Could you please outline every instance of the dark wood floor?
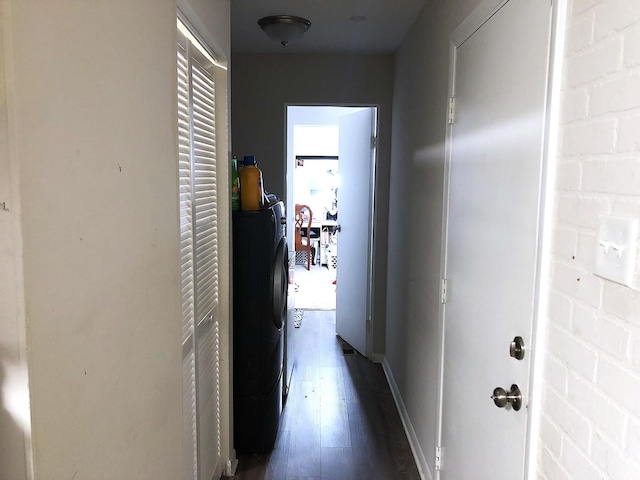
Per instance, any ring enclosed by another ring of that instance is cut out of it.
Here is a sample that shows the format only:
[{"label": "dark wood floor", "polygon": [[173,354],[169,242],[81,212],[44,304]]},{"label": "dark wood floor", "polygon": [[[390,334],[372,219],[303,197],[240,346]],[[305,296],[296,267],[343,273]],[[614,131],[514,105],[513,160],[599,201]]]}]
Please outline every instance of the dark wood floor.
[{"label": "dark wood floor", "polygon": [[234,480],[344,480],[355,479],[378,480],[419,480],[419,475],[403,427],[381,366],[370,362],[360,355],[344,355],[339,339],[335,334],[335,311],[304,311],[301,328],[290,330],[291,355],[295,364],[290,394],[284,409],[274,451],[265,455],[239,455],[239,464]]}]

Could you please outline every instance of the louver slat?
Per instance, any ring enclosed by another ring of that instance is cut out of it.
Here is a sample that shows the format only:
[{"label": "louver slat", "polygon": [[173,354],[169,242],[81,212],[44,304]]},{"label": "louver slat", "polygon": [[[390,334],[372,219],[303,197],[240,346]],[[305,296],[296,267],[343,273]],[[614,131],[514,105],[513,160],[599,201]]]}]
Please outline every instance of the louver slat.
[{"label": "louver slat", "polygon": [[218,253],[218,220],[215,117],[216,107],[214,75],[208,62],[185,36],[179,31],[178,60],[178,129],[179,147],[178,151],[183,311],[183,364],[185,480],[195,480],[220,475],[220,353],[220,325],[218,317],[219,278]]}]

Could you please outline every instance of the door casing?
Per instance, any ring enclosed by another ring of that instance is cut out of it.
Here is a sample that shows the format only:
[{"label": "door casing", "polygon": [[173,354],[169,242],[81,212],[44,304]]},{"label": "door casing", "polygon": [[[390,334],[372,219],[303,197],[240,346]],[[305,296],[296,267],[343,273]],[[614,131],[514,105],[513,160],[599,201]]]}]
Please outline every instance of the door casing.
[{"label": "door casing", "polygon": [[[372,131],[375,138],[379,138],[379,125],[378,118],[380,105],[371,104],[318,104],[312,105],[300,103],[298,104],[285,104],[285,121],[286,129],[285,136],[286,166],[285,170],[287,174],[285,207],[287,212],[287,218],[293,218],[294,203],[292,182],[293,178],[293,170],[296,156],[293,150],[293,131],[294,119],[293,107],[309,109],[309,112],[318,107],[318,112],[323,108],[338,108],[344,110],[343,114],[348,114],[348,109],[358,109],[369,108],[373,110],[374,124]],[[378,159],[378,149],[376,144],[373,155],[371,175],[369,182],[371,186],[371,205],[369,214],[370,224],[368,235],[371,246],[368,254],[369,272],[367,280],[368,297],[367,313],[367,319],[370,323],[368,329],[366,323],[362,326],[366,332],[366,351],[362,353],[374,361],[381,361],[382,357],[373,353],[373,333],[376,329],[375,320],[372,314],[373,310],[372,294],[375,277],[375,269],[373,263],[373,257],[375,253],[375,239],[373,233],[377,216],[375,202],[375,182]],[[294,254],[291,231],[289,227],[287,234],[290,252],[290,257]],[[322,114],[318,114],[318,118],[314,125],[331,124]],[[337,120],[333,123],[338,124]]]}]

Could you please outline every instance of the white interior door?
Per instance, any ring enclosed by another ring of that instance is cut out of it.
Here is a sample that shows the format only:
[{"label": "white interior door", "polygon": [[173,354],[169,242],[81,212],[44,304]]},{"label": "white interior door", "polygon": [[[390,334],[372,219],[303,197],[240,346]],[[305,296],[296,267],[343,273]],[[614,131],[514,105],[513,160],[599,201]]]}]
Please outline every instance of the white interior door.
[{"label": "white interior door", "polygon": [[[510,342],[518,335],[530,346],[536,294],[542,165],[551,8],[550,2],[510,0],[489,18],[480,18],[476,25],[462,24],[469,34],[456,39],[454,80],[455,112],[451,133],[446,255],[446,277],[448,281],[448,296],[444,309],[444,338],[442,419],[441,423],[442,467],[439,478],[447,480],[523,479],[526,449],[530,350],[521,361],[510,357]],[[521,391],[524,406],[518,411],[509,405],[499,409],[491,398],[495,387],[509,389],[516,383]]]},{"label": "white interior door", "polygon": [[370,313],[370,286],[373,178],[374,151],[372,142],[375,117],[375,108],[367,108],[341,117],[339,125],[339,170],[341,181],[338,191],[338,222],[341,228],[338,238],[337,286],[336,299],[336,333],[362,354],[367,355],[367,323]]}]

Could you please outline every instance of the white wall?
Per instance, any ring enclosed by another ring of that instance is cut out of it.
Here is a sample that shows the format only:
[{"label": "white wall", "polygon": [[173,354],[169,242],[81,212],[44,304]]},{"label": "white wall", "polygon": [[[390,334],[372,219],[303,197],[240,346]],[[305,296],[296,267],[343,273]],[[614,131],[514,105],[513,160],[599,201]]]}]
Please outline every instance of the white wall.
[{"label": "white wall", "polygon": [[30,447],[30,415],[24,321],[24,303],[22,283],[22,249],[17,165],[12,159],[10,153],[10,139],[7,89],[11,87],[7,70],[12,68],[10,43],[11,32],[8,14],[0,4],[0,266],[0,352],[0,466],[0,479],[23,479],[31,470],[30,453],[25,449]]},{"label": "white wall", "polygon": [[230,0],[176,0],[177,7],[185,16],[195,30],[208,47],[213,50],[217,60],[229,60],[231,53],[230,24]]},{"label": "white wall", "polygon": [[549,302],[543,417],[541,426],[540,477],[549,480],[625,479],[640,478],[640,280],[636,274],[633,289],[594,276],[593,267],[597,214],[612,214],[640,219],[640,2],[621,0],[590,2],[571,0],[569,4],[566,39],[555,201],[555,215]]},{"label": "white wall", "polygon": [[384,322],[385,306],[389,163],[391,144],[391,102],[393,79],[393,57],[389,55],[318,55],[282,54],[234,54],[232,58],[232,152],[239,157],[254,154],[263,173],[265,188],[286,201],[286,105],[379,105],[379,143],[376,192],[376,217],[374,221],[374,319],[373,346],[375,354],[384,351]]},{"label": "white wall", "polygon": [[420,467],[433,474],[437,428],[438,393],[440,358],[439,304],[443,184],[445,149],[447,95],[449,68],[449,35],[479,2],[438,0],[427,3],[396,55],[394,91],[392,162],[390,176],[388,272],[386,322],[386,357],[427,464]]},{"label": "white wall", "polygon": [[181,402],[179,270],[175,116],[175,4],[168,0],[163,3],[100,2],[89,5],[78,1],[12,4],[16,97],[16,157],[19,163],[24,243],[24,267],[35,466],[36,478],[71,478],[77,473],[88,478],[146,477],[177,478],[181,471]]},{"label": "white wall", "polygon": [[[19,259],[20,248],[24,249],[24,284],[19,270],[10,279],[0,278],[0,287],[12,286],[25,293],[26,321],[21,318],[18,303],[8,322],[0,322],[3,333],[13,322],[26,327],[27,335],[35,474],[37,479],[72,478],[179,478],[182,470],[182,438],[181,303],[176,128],[176,4],[174,0],[21,2],[4,0],[2,21],[13,28],[4,54],[12,69],[7,69],[9,120],[16,133],[9,137],[11,174],[17,176],[19,203],[13,206],[22,216],[22,245],[17,231],[9,257]],[[193,2],[192,11],[218,15],[214,21],[203,19],[209,35],[222,34],[220,45],[228,47],[229,1]],[[0,164],[4,189],[6,165]],[[20,472],[9,479],[25,478]]]}]

